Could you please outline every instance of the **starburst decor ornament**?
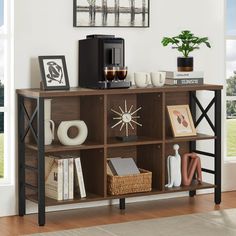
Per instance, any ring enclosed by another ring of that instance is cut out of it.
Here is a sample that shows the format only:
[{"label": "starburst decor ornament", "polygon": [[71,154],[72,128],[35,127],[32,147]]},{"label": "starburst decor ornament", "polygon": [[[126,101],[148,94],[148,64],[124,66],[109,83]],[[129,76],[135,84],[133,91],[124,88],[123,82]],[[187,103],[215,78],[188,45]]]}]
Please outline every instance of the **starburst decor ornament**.
[{"label": "starburst decor ornament", "polygon": [[120,105],[119,107],[119,111],[117,111],[113,109],[110,110],[117,115],[118,115],[117,117],[113,117],[113,121],[114,120],[118,121],[111,127],[112,129],[120,125],[119,131],[122,131],[124,127],[125,129],[125,134],[126,138],[129,137],[129,129],[130,127],[133,131],[134,129],[134,124],[138,125],[138,126],[142,127],[142,124],[136,121],[136,120],[140,118],[141,117],[136,115],[136,114],[140,109],[141,111],[142,107],[137,108],[136,110],[132,111],[133,107],[133,105],[131,105],[129,109],[127,106],[127,101],[125,100],[124,108],[122,109]]}]

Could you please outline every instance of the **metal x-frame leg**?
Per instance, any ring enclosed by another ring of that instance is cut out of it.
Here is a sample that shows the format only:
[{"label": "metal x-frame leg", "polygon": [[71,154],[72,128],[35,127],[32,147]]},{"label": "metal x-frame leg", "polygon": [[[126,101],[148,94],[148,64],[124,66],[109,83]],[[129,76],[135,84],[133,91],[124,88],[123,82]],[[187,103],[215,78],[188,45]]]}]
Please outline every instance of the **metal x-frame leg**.
[{"label": "metal x-frame leg", "polygon": [[[190,92],[190,107],[192,115],[195,125],[196,128],[204,118],[206,119],[213,132],[216,137],[214,143],[214,153],[205,152],[197,150],[196,149],[196,141],[190,142],[190,150],[199,154],[214,158],[214,170],[207,169],[203,168],[202,169],[203,172],[209,173],[214,175],[214,181],[216,186],[215,190],[214,195],[215,204],[220,204],[221,202],[221,90],[214,90],[214,96],[213,98],[205,109],[203,107],[198,99],[196,95],[196,92]],[[213,105],[214,105],[214,125],[208,115],[208,112]],[[198,119],[196,119],[196,107],[198,106],[202,114],[200,115]],[[192,196],[196,195],[196,191],[190,191],[188,195]]]},{"label": "metal x-frame leg", "polygon": [[[38,194],[38,224],[41,226],[45,225],[45,194],[44,171],[45,173],[44,166],[44,98],[37,98],[37,104],[35,109],[31,117],[28,113],[24,103],[24,97],[18,94],[18,153],[19,167],[18,171],[19,183],[19,215],[23,217],[26,213],[26,198],[25,187],[35,187],[26,183],[25,176],[25,171],[26,167],[25,160],[25,138],[29,131],[31,131],[37,145],[38,153],[38,163],[37,168],[28,168],[31,170],[36,170],[38,174],[38,181],[36,189]],[[37,130],[35,130],[33,126],[33,122],[37,116]],[[35,99],[34,97],[30,99]]]}]

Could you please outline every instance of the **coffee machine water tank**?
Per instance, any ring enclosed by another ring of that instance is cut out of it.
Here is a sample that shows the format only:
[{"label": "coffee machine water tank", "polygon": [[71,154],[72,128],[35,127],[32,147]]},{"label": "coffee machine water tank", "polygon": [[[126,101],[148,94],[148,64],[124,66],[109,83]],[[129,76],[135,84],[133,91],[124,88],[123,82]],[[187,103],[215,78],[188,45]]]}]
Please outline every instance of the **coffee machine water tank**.
[{"label": "coffee machine water tank", "polygon": [[130,82],[124,81],[120,81],[110,82],[105,80],[104,75],[104,67],[109,66],[125,66],[125,53],[124,38],[117,38],[113,35],[90,35],[85,39],[79,41],[79,86],[89,88],[126,88],[130,87]]}]

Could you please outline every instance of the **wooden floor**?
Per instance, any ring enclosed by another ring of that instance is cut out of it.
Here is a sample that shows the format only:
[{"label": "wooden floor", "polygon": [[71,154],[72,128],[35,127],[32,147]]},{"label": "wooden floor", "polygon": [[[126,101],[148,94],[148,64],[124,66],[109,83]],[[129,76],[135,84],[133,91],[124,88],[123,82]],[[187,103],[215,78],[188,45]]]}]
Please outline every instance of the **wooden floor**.
[{"label": "wooden floor", "polygon": [[204,195],[200,195],[193,198],[185,197],[170,199],[145,202],[126,204],[126,211],[120,211],[118,205],[111,206],[107,206],[66,211],[47,213],[47,224],[43,227],[39,227],[37,224],[37,215],[35,214],[22,217],[17,216],[0,218],[0,236],[10,236],[42,232],[46,232],[92,226],[104,224],[118,223],[139,220],[157,218],[180,215],[212,211],[222,209],[236,208],[236,192],[228,192],[222,194],[222,203],[218,206],[214,204],[213,194]]}]

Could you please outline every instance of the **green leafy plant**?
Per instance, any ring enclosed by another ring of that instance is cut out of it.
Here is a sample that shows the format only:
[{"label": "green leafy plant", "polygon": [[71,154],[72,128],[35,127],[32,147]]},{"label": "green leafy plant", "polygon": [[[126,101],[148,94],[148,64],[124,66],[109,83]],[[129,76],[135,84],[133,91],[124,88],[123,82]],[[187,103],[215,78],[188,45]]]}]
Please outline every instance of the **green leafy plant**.
[{"label": "green leafy plant", "polygon": [[182,53],[185,58],[189,57],[190,52],[191,52],[198,49],[201,44],[205,44],[208,48],[211,48],[211,46],[209,42],[208,41],[208,37],[202,37],[202,38],[195,36],[192,32],[188,30],[181,31],[181,34],[178,35],[173,37],[164,37],[161,42],[163,45],[164,46],[168,46],[169,44],[174,45],[172,48],[177,50]]}]

